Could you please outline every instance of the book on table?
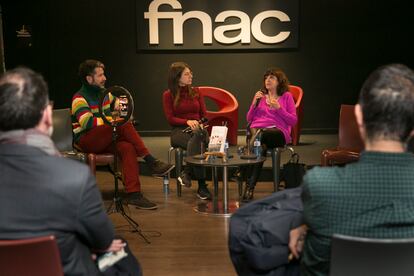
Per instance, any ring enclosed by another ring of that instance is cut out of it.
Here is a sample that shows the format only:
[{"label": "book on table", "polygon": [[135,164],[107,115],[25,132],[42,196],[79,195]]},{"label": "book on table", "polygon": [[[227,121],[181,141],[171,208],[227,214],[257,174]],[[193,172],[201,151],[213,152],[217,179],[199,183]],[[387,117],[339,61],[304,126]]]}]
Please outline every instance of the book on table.
[{"label": "book on table", "polygon": [[225,126],[213,126],[211,132],[210,138],[208,146],[208,152],[219,152],[224,153],[225,151],[225,146],[227,135],[228,128]]}]

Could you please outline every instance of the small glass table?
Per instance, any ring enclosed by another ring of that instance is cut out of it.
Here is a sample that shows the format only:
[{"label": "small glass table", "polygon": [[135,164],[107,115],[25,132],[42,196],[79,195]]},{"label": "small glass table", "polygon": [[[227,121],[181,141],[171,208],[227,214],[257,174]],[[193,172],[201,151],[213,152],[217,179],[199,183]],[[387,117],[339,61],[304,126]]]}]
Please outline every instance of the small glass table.
[{"label": "small glass table", "polygon": [[[240,167],[254,165],[265,161],[266,157],[261,157],[254,159],[242,159],[238,156],[231,158],[227,158],[227,162],[223,162],[223,158],[215,157],[211,157],[207,160],[193,157],[195,156],[191,156],[185,158],[186,163],[195,166],[208,167],[212,167],[212,177],[214,189],[214,193],[212,201],[206,203],[200,204],[193,209],[197,212],[204,214],[219,216],[230,217],[233,212],[239,208],[239,201],[229,201],[228,190],[228,167]],[[219,191],[218,178],[217,174],[218,168],[222,168],[223,170],[222,180],[223,184],[223,197],[221,201],[218,198]]]}]

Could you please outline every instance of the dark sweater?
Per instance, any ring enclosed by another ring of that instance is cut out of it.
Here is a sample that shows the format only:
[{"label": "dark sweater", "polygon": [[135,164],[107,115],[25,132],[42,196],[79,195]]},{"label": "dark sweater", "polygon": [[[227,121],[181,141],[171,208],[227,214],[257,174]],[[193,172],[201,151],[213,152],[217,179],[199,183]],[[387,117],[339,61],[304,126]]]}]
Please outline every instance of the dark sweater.
[{"label": "dark sweater", "polygon": [[186,88],[180,88],[180,99],[177,106],[174,107],[174,99],[172,94],[169,89],[163,93],[163,106],[165,115],[168,121],[171,126],[187,126],[187,120],[199,120],[206,115],[206,108],[205,103],[203,97],[200,96],[198,87],[191,88],[196,92],[196,96],[194,98],[190,97],[190,96]]}]

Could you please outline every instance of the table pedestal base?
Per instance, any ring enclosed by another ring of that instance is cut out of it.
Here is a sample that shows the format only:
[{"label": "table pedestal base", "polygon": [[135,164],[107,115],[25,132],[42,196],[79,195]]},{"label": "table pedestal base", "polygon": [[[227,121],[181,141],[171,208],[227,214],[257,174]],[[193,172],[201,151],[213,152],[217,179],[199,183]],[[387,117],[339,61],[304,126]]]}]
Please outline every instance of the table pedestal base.
[{"label": "table pedestal base", "polygon": [[216,202],[213,200],[211,201],[207,201],[198,203],[193,209],[196,212],[202,214],[211,216],[226,217],[230,217],[240,206],[240,202],[238,201],[233,200],[229,200],[228,204],[228,208],[227,212],[224,212],[223,203],[222,199]]}]

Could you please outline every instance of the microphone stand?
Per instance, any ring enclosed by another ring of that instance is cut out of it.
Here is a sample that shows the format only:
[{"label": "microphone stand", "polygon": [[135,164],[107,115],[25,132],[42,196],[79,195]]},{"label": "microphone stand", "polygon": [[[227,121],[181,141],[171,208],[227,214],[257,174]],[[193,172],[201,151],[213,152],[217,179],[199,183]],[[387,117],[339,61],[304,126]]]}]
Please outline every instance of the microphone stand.
[{"label": "microphone stand", "polygon": [[114,115],[114,111],[111,125],[112,127],[112,144],[114,155],[114,174],[113,172],[114,178],[115,187],[114,191],[113,200],[107,210],[107,214],[109,215],[113,213],[119,213],[129,224],[133,228],[133,232],[137,233],[144,239],[147,244],[151,243],[145,236],[140,228],[139,224],[126,213],[124,208],[122,199],[119,195],[118,183],[118,179],[121,179],[121,175],[118,169],[117,163],[118,155],[116,147],[117,136],[117,129],[116,118],[118,118],[118,114]]}]

